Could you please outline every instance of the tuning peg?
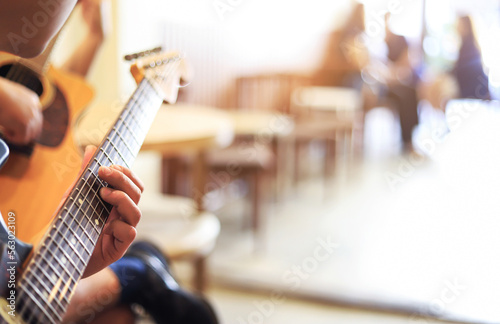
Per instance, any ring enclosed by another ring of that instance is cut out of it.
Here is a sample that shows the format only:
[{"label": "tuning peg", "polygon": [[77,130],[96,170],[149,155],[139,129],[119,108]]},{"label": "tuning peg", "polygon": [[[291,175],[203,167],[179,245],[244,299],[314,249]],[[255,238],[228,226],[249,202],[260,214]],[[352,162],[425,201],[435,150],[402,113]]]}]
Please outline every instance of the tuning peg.
[{"label": "tuning peg", "polygon": [[161,47],[156,47],[150,50],[148,50],[124,56],[124,59],[127,61],[131,61],[157,53],[161,52],[162,51],[162,47],[160,46]]}]

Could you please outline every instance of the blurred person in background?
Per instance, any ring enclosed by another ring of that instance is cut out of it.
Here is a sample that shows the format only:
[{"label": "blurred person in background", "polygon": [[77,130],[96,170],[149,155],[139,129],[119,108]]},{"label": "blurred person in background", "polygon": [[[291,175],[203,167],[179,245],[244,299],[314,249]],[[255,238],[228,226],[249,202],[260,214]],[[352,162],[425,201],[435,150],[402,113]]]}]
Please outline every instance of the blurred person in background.
[{"label": "blurred person in background", "polygon": [[356,3],[353,8],[351,13],[344,25],[330,34],[321,69],[315,74],[314,83],[321,86],[338,86],[351,87],[360,89],[362,85],[361,71],[368,62],[369,58],[369,53],[363,38],[365,34],[365,16],[364,5],[360,3]]},{"label": "blurred person in background", "polygon": [[472,22],[470,16],[461,16],[458,20],[457,30],[461,40],[458,56],[452,71],[451,71],[457,82],[458,86],[458,94],[459,98],[490,99],[489,84],[488,78],[484,72],[481,53],[474,31]]},{"label": "blurred person in background", "polygon": [[384,83],[381,92],[390,107],[394,109],[399,115],[400,126],[404,152],[409,153],[413,153],[412,134],[414,127],[419,123],[418,112],[418,98],[416,88],[419,82],[419,78],[410,59],[410,48],[407,40],[404,36],[395,34],[391,29],[389,25],[391,15],[388,12],[385,17],[385,41],[387,48],[386,70],[382,72]]}]

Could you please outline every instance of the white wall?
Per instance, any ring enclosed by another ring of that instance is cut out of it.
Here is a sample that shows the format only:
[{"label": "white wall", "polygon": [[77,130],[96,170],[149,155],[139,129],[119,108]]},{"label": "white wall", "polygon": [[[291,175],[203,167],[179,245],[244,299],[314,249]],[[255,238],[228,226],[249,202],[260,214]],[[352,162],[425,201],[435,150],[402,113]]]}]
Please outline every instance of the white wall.
[{"label": "white wall", "polygon": [[[319,59],[322,55],[323,36],[329,31],[342,24],[349,10],[350,0],[311,0],[307,1],[263,0],[142,0],[110,0],[113,7],[113,31],[107,40],[92,71],[89,79],[98,91],[98,99],[109,101],[130,93],[136,88],[129,72],[129,63],[124,62],[122,57],[127,54],[155,47],[164,44],[186,44],[189,48],[199,47],[197,56],[203,55],[205,51],[215,51],[225,65],[236,74],[244,74],[259,73],[263,71],[281,71],[285,70],[306,71],[317,65]],[[196,30],[211,30],[219,35],[219,39],[213,43],[206,39],[197,39],[198,35],[183,35],[182,39],[172,40],[178,33],[169,33],[170,26],[183,26]],[[70,25],[71,37],[65,41],[62,52],[75,44],[77,40],[76,34],[81,33],[81,22],[74,18]],[[226,11],[217,10],[216,4],[226,4]],[[205,77],[218,71],[204,71]],[[227,7],[229,3],[233,3],[233,7]]]},{"label": "white wall", "polygon": [[[235,76],[273,71],[308,71],[315,67],[322,54],[323,36],[342,22],[351,0],[333,1],[329,0],[295,1],[276,0],[272,1],[258,0],[247,1],[241,0],[147,0],[143,1],[121,0],[119,4],[120,22],[120,51],[124,53],[143,50],[162,44],[185,52],[187,58],[193,65],[196,79],[190,89],[198,95],[195,101],[210,104],[220,103],[213,96],[222,97]],[[202,83],[211,83],[216,89],[196,87]],[[135,86],[129,81],[124,87],[130,91]],[[127,73],[127,69],[123,66],[121,73],[123,80]]]}]

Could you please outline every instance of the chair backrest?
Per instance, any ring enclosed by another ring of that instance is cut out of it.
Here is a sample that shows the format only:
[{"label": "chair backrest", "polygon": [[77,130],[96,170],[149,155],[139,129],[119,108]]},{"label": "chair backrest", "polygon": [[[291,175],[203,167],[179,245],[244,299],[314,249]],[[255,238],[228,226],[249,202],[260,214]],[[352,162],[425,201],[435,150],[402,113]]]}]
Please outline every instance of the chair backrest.
[{"label": "chair backrest", "polygon": [[242,109],[265,111],[273,111],[287,114],[290,113],[290,95],[295,88],[309,84],[310,80],[308,76],[293,74],[277,73],[275,74],[268,74],[240,77],[236,80],[237,90],[237,108]]},{"label": "chair backrest", "polygon": [[313,110],[339,112],[343,112],[347,113],[351,112],[355,112],[361,109],[363,104],[362,95],[358,90],[352,88],[338,87],[311,86],[309,87],[301,87],[294,90],[291,98],[291,102],[293,109],[302,110],[306,109]]}]

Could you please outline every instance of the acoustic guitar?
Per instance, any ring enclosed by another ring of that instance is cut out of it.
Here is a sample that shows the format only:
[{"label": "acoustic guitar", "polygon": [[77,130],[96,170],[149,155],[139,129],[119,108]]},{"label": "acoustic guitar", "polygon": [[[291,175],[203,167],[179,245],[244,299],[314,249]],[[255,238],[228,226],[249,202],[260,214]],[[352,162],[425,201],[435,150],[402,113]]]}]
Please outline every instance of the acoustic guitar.
[{"label": "acoustic guitar", "polygon": [[40,238],[43,234],[38,232],[48,223],[61,198],[77,176],[81,161],[81,151],[74,143],[71,127],[91,100],[93,96],[93,90],[80,76],[61,71],[47,64],[48,58],[56,40],[54,40],[43,54],[34,59],[28,60],[6,53],[0,52],[0,76],[23,85],[38,94],[42,103],[43,127],[41,135],[36,142],[25,146],[10,145],[10,158],[0,171],[0,211],[4,216],[11,212],[15,212],[17,216],[17,237],[26,241],[32,241],[36,235]]},{"label": "acoustic guitar", "polygon": [[[134,76],[139,83],[137,88],[127,103],[89,162],[78,177],[69,194],[48,223],[37,221],[42,227],[44,235],[40,240],[35,235],[29,238],[28,242],[22,242],[15,237],[19,233],[35,233],[41,229],[35,230],[26,225],[31,222],[20,218],[34,219],[38,217],[37,207],[33,207],[34,213],[21,215],[18,211],[7,206],[0,229],[0,292],[3,297],[0,301],[0,322],[15,323],[60,323],[77,284],[81,278],[111,210],[111,206],[103,201],[98,194],[99,190],[108,184],[99,179],[97,172],[100,166],[108,166],[115,164],[130,167],[138,153],[148,130],[162,102],[174,103],[177,99],[178,87],[183,76],[184,66],[183,60],[176,52],[142,57],[138,57],[134,65]],[[43,196],[52,187],[40,184],[38,195]],[[31,196],[26,198],[26,204],[31,204]],[[22,196],[22,192],[16,193]]]}]

